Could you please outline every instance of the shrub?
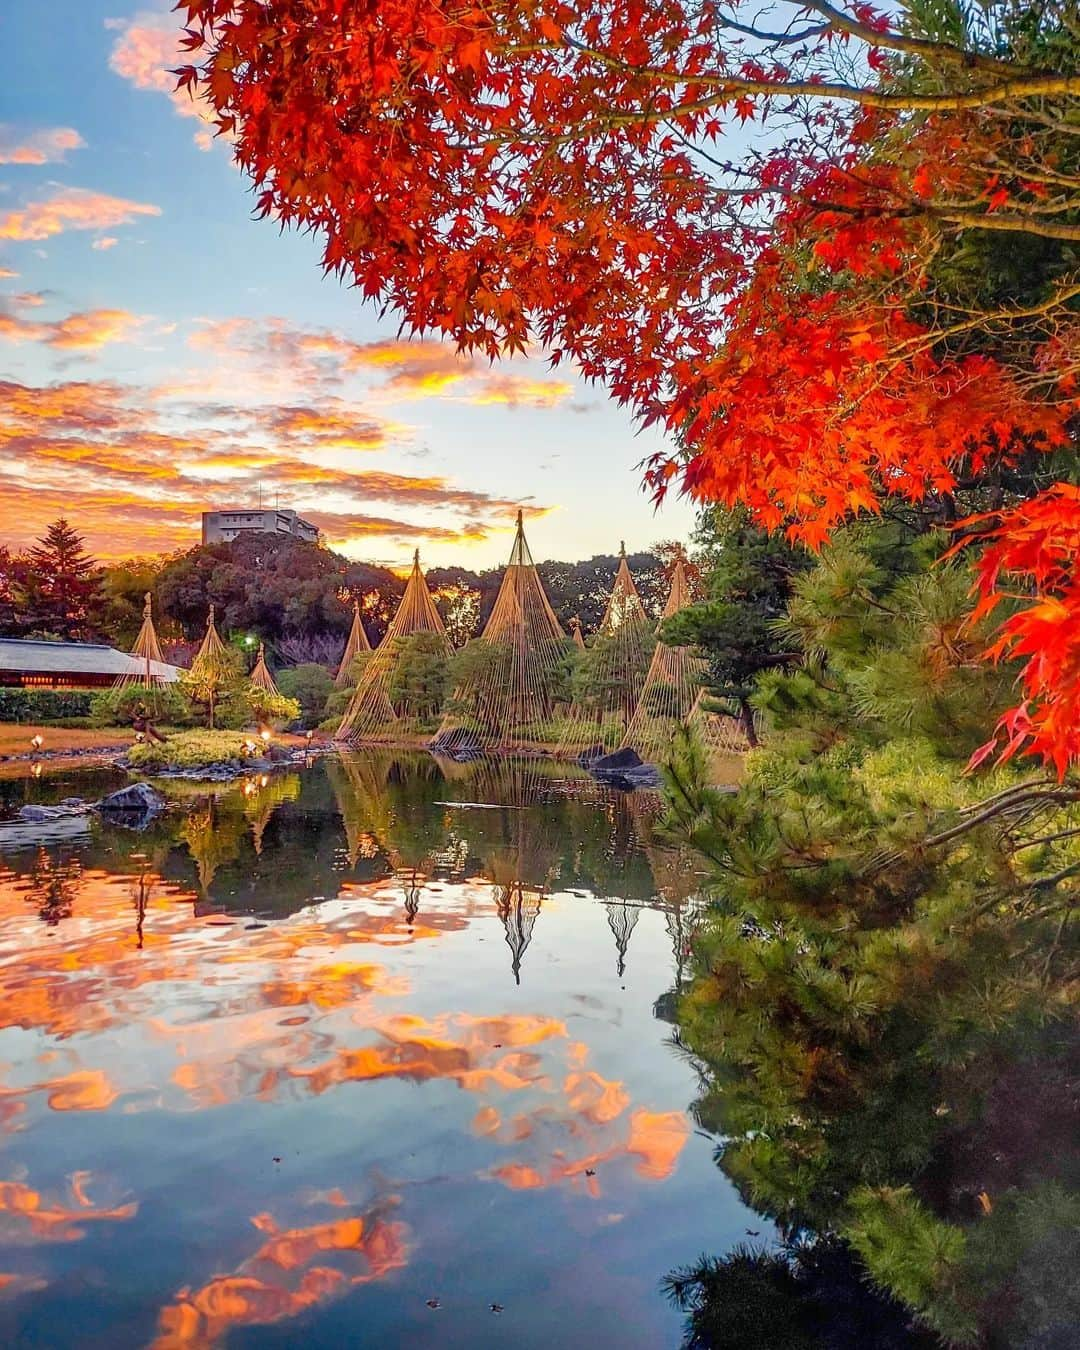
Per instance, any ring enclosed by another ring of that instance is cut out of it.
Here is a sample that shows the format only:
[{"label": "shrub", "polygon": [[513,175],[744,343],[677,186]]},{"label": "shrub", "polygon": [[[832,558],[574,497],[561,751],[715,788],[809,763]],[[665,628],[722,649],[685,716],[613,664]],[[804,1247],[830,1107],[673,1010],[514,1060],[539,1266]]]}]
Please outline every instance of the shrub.
[{"label": "shrub", "polygon": [[328,700],[335,691],[334,681],[326,668],[320,664],[308,662],[278,672],[276,680],[280,693],[298,704],[298,711],[293,717],[301,716],[306,726],[312,726],[322,717]]},{"label": "shrub", "polygon": [[93,692],[88,690],[60,690],[16,687],[12,688],[0,688],[0,721],[18,723],[43,723],[89,717],[92,710]]},{"label": "shrub", "polygon": [[243,759],[245,743],[251,738],[238,732],[197,729],[168,737],[163,744],[146,742],[132,747],[127,759],[133,768],[150,770],[194,768],[213,763]]},{"label": "shrub", "polygon": [[261,725],[266,724],[286,725],[297,721],[301,715],[301,705],[297,699],[288,697],[281,693],[272,694],[256,685],[252,684],[244,691],[242,701],[247,710],[247,720],[240,725],[246,725],[253,719]]},{"label": "shrub", "polygon": [[320,728],[324,730],[331,730],[335,731],[346,713],[355,693],[355,689],[347,687],[340,689],[335,688],[328,697],[321,712]]},{"label": "shrub", "polygon": [[177,725],[189,724],[191,720],[191,705],[178,688],[170,686],[148,690],[142,686],[133,684],[117,688],[98,691],[91,700],[90,714],[97,726],[129,726],[140,709],[146,710],[154,721]]}]

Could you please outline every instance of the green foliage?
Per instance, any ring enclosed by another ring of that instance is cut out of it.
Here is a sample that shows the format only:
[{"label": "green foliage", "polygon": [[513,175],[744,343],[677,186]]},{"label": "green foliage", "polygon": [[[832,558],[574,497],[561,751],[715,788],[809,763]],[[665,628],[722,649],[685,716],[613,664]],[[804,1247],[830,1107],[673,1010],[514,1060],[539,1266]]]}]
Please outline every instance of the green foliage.
[{"label": "green foliage", "polygon": [[21,723],[44,723],[90,717],[95,696],[91,691],[73,690],[57,690],[38,688],[0,687],[0,722]]},{"label": "green foliage", "polygon": [[245,630],[273,642],[293,633],[346,635],[351,624],[352,596],[361,597],[365,615],[382,623],[401,593],[401,582],[390,570],[355,562],[318,545],[290,536],[258,533],[221,544],[200,545],[166,562],[158,579],[157,591],[164,613],[179,623],[190,636],[200,632],[210,603],[216,604],[225,630]]},{"label": "green foliage", "polygon": [[195,704],[205,709],[209,727],[213,729],[216,723],[233,727],[245,725],[252,713],[247,697],[249,683],[245,672],[241,653],[234,649],[226,647],[218,651],[198,654],[189,669],[181,672],[179,682],[182,692]]},{"label": "green foliage", "polygon": [[632,652],[623,636],[597,634],[592,638],[584,651],[575,650],[571,655],[570,676],[570,692],[576,706],[582,709],[595,711],[617,705],[628,681],[636,679],[638,688],[643,684],[655,643],[651,635],[645,636],[639,652]]},{"label": "green foliage", "polygon": [[[223,711],[225,720],[222,724],[228,727],[241,727],[249,725],[253,721],[260,726],[268,725],[285,726],[297,721],[301,715],[301,705],[298,699],[280,693],[274,694],[250,682],[240,694],[227,701]],[[239,721],[230,720],[235,716]]]},{"label": "green foliage", "polygon": [[98,726],[130,726],[135,716],[148,714],[152,720],[174,726],[185,725],[191,721],[192,713],[190,702],[178,687],[172,685],[148,689],[141,684],[128,684],[119,687],[99,691],[93,695],[90,706],[90,714]]},{"label": "green foliage", "polygon": [[20,561],[15,574],[15,618],[24,633],[45,632],[67,640],[83,640],[94,635],[93,613],[99,601],[99,581],[94,560],[85,552],[82,536],[62,517],[50,525],[41,539]]},{"label": "green foliage", "polygon": [[163,744],[147,742],[133,746],[128,753],[128,762],[132,768],[147,771],[170,769],[189,769],[222,762],[239,761],[245,757],[245,744],[250,738],[234,731],[214,730],[192,730],[169,736]]},{"label": "green foliage", "polygon": [[423,724],[433,724],[441,709],[449,689],[450,667],[442,640],[434,633],[418,632],[408,637],[395,640],[396,660],[391,673],[387,692],[391,703],[400,717]]},{"label": "green foliage", "polygon": [[323,717],[327,701],[335,691],[334,680],[325,667],[314,663],[305,663],[279,671],[275,681],[281,694],[297,703],[299,710],[296,715],[302,718],[306,726],[313,726]]},{"label": "green foliage", "polygon": [[980,661],[987,634],[965,619],[969,576],[960,564],[933,564],[942,542],[890,524],[852,528],[796,579],[781,635],[800,655],[800,664],[760,674],[751,699],[770,727],[766,745],[747,756],[743,786],[733,796],[708,787],[704,755],[689,735],[680,737],[666,777],[666,830],[709,860],[714,904],[695,942],[696,979],[679,1006],[682,1037],[706,1067],[708,1089],[698,1111],[722,1135],[721,1164],[747,1197],[787,1228],[844,1233],[871,1276],[954,1343],[1020,1344],[1028,1324],[1057,1335],[1075,1316],[1066,1280],[1040,1280],[1031,1272],[1032,1253],[1072,1249],[1073,1209],[1035,1200],[1077,1183],[1076,1156],[1059,1142],[1076,1131],[1075,1014],[1066,995],[1076,974],[1073,873],[1080,873],[1080,783],[1054,784],[1015,764],[966,775],[966,759],[1013,696],[1011,670]]},{"label": "green foliage", "polygon": [[777,630],[777,621],[783,617],[794,579],[809,567],[812,560],[805,550],[789,545],[782,535],[771,534],[751,524],[744,510],[717,508],[703,514],[696,535],[704,567],[706,597],[663,622],[660,639],[671,646],[696,646],[708,662],[708,686],[719,710],[741,719],[753,745],[755,739],[750,711],[750,697],[760,672],[790,665],[802,652]]},{"label": "green foliage", "polygon": [[321,714],[321,719],[318,724],[320,729],[325,730],[336,731],[349,707],[356,691],[350,687],[340,689],[334,688],[327,699]]},{"label": "green foliage", "polygon": [[812,1241],[789,1241],[777,1250],[754,1249],[740,1243],[722,1259],[702,1258],[690,1267],[675,1272],[663,1282],[669,1299],[686,1314],[685,1350],[872,1350],[941,1350],[938,1338],[915,1327],[909,1314],[870,1283],[865,1269],[843,1242],[829,1236]]}]

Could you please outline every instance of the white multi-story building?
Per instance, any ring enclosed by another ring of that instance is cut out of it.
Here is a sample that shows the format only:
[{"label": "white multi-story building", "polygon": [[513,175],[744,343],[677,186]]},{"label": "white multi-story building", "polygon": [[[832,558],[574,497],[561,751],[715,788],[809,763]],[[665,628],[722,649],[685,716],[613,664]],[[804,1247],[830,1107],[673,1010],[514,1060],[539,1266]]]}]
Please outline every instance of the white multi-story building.
[{"label": "white multi-story building", "polygon": [[202,543],[207,544],[231,541],[242,535],[253,533],[268,533],[287,534],[312,542],[317,542],[319,534],[317,527],[301,517],[296,511],[287,509],[258,509],[252,509],[203,512],[202,517]]}]

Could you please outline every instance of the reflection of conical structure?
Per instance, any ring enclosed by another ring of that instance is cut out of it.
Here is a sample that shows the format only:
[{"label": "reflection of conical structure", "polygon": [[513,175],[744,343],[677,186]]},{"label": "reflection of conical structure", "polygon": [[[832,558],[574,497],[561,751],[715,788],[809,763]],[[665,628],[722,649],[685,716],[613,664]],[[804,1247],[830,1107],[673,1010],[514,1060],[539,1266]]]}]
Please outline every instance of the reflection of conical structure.
[{"label": "reflection of conical structure", "polygon": [[36,853],[34,861],[27,878],[29,895],[37,910],[39,919],[51,926],[72,915],[78,892],[78,884],[82,874],[82,868],[78,858],[55,857],[41,846]]},{"label": "reflection of conical structure", "polygon": [[566,652],[566,640],[546,595],[524,537],[521,511],[507,570],[483,634],[466,648],[476,657],[474,671],[453,694],[452,708],[444,719],[434,743],[447,747],[472,742],[498,749],[527,745],[544,738],[542,724],[551,716]]},{"label": "reflection of conical structure", "polygon": [[354,601],[352,626],[335,680],[336,688],[348,688],[352,682],[351,666],[356,657],[362,653],[369,653],[371,649],[364,626],[361,621],[359,602]]},{"label": "reflection of conical structure", "polygon": [[418,550],[406,588],[396,613],[379,647],[365,665],[351,703],[336,733],[336,740],[352,742],[394,741],[403,731],[389,697],[391,680],[400,656],[402,640],[418,633],[430,633],[436,635],[448,660],[452,648],[421,571]]},{"label": "reflection of conical structure", "polygon": [[260,642],[257,660],[250,677],[251,683],[258,688],[278,698],[279,692],[266,663],[265,656],[265,644]]},{"label": "reflection of conical structure", "polygon": [[[195,863],[201,891],[206,897],[217,870],[222,864],[233,861],[239,854],[241,835],[231,823],[219,816],[214,799],[210,797],[203,807],[194,810],[186,817],[181,834]],[[240,823],[246,823],[240,815]]]},{"label": "reflection of conical structure", "polygon": [[144,599],[143,622],[130,654],[139,664],[117,678],[114,687],[122,687],[133,684],[141,684],[147,688],[162,687],[166,684],[164,659],[152,617],[152,594],[147,592]]},{"label": "reflection of conical structure", "polygon": [[402,876],[405,895],[404,907],[407,921],[410,926],[414,923],[419,911],[421,890],[424,877],[414,869],[411,874]]},{"label": "reflection of conical structure", "polygon": [[707,902],[703,858],[688,848],[671,845],[656,837],[655,826],[663,808],[659,799],[636,793],[627,798],[635,817],[637,831],[652,872],[656,895],[653,906],[662,910],[672,946],[676,989],[681,986],[690,954],[690,944],[699,916]]},{"label": "reflection of conical structure", "polygon": [[515,882],[508,886],[501,887],[497,893],[496,908],[504,928],[505,940],[512,954],[512,971],[517,985],[521,983],[520,972],[523,957],[530,943],[536,920],[540,913],[542,893],[519,882]]},{"label": "reflection of conical structure", "polygon": [[244,814],[251,823],[253,845],[257,856],[261,856],[265,830],[278,807],[287,802],[297,800],[301,790],[301,780],[297,773],[267,775],[263,778],[246,780],[242,789],[244,798]]},{"label": "reflection of conical structure", "polygon": [[389,758],[375,754],[358,755],[346,753],[325,762],[327,776],[334,794],[346,837],[349,868],[353,869],[361,858],[372,858],[384,849],[390,826],[389,798],[386,789],[386,777],[391,762]]},{"label": "reflection of conical structure", "polygon": [[621,545],[619,566],[601,625],[581,664],[579,675],[581,687],[572,707],[559,742],[558,754],[574,754],[586,748],[601,745],[606,752],[616,749],[625,736],[642,690],[648,658],[650,624],[627,564],[625,547]]},{"label": "reflection of conical structure", "polygon": [[637,923],[641,908],[637,905],[630,905],[623,901],[605,903],[609,927],[615,939],[618,956],[617,965],[617,974],[621,978],[625,972],[626,956],[631,936]]},{"label": "reflection of conical structure", "polygon": [[[690,647],[670,647],[659,641],[655,648],[638,703],[623,741],[623,746],[634,749],[645,761],[661,761],[669,749],[675,729],[687,722],[696,702],[707,665]],[[680,557],[675,564],[670,595],[663,612],[664,620],[685,608],[690,600],[683,561]]]}]

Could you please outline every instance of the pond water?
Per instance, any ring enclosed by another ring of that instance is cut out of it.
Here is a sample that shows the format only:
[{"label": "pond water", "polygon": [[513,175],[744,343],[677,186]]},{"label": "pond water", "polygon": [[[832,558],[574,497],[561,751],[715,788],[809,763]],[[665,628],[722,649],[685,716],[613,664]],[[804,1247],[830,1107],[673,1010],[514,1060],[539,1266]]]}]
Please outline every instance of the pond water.
[{"label": "pond water", "polygon": [[[462,766],[381,753],[341,757],[209,795],[196,785],[175,785],[172,808],[144,833],[100,826],[56,844],[0,852],[0,1343],[6,1346],[431,1346],[678,1346],[682,1323],[659,1289],[667,1271],[765,1230],[713,1163],[714,1144],[687,1113],[699,1084],[669,1022],[701,883],[693,862],[656,842],[650,798],[612,794],[562,765],[507,761]],[[0,784],[0,813],[24,802],[99,795],[109,776]]]}]

